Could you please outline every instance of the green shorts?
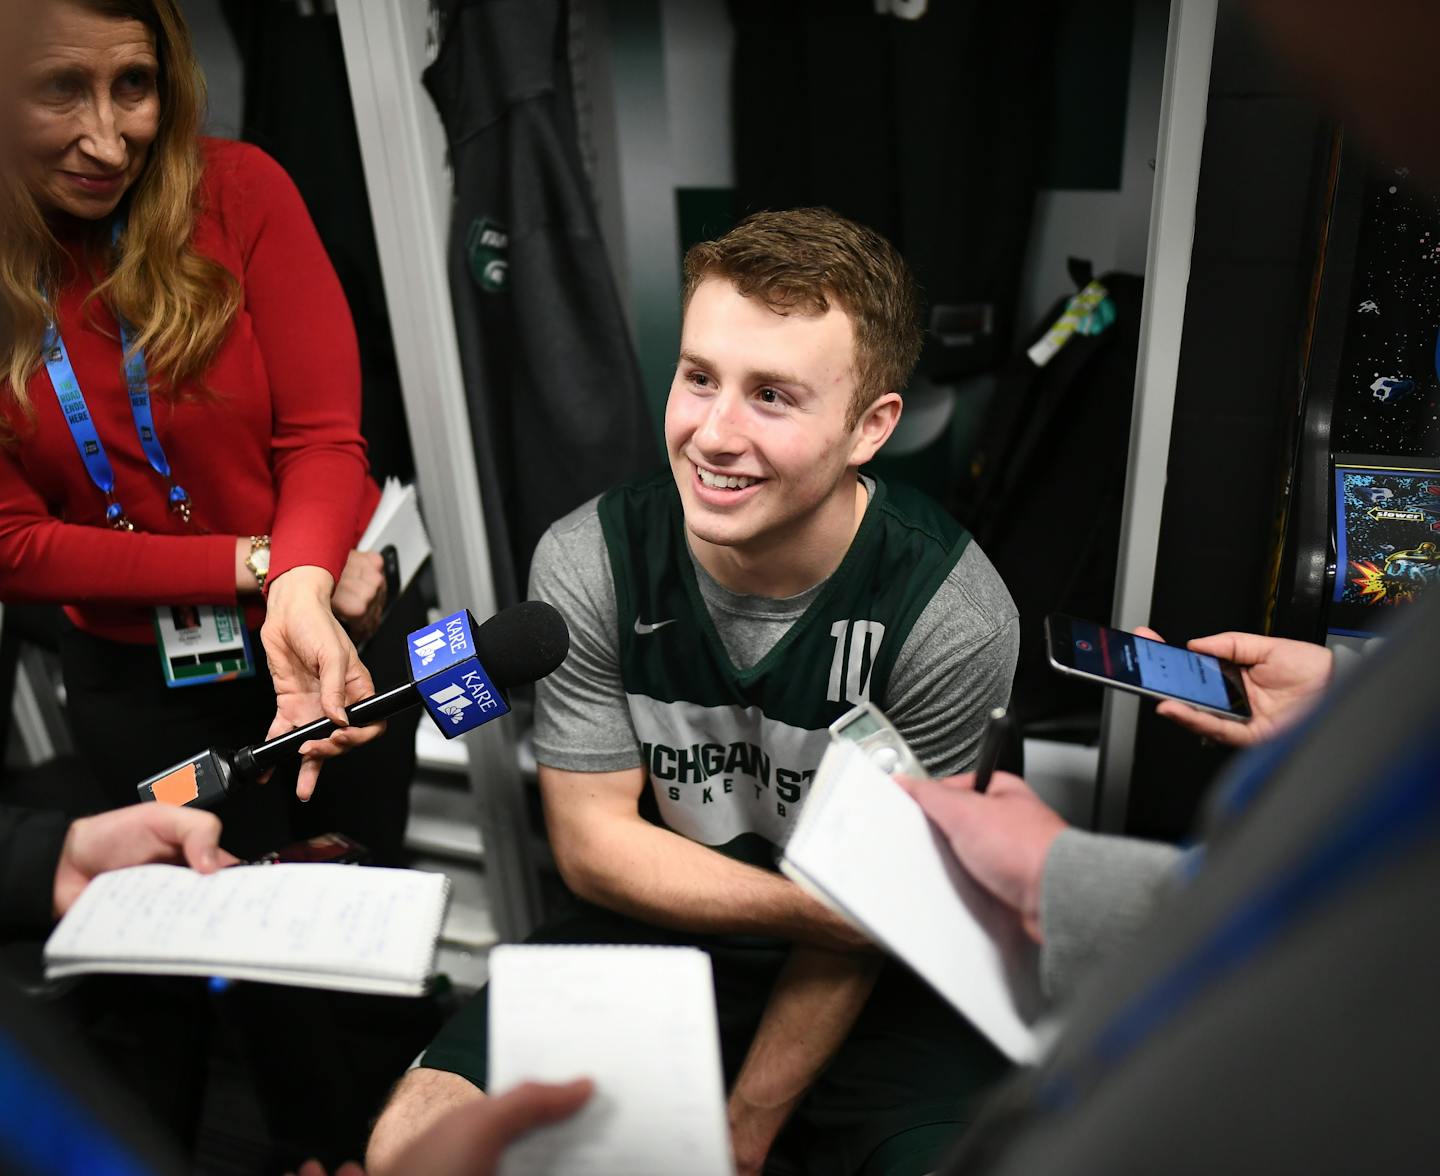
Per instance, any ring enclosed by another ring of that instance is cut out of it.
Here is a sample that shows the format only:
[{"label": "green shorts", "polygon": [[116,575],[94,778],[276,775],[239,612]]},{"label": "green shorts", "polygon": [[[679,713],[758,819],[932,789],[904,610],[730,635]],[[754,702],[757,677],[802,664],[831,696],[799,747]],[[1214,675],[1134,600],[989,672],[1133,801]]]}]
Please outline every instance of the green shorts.
[{"label": "green shorts", "polygon": [[[918,1176],[933,1171],[972,1116],[980,1097],[1009,1071],[1006,1059],[906,968],[890,960],[849,1036],[799,1107],[772,1150],[767,1172],[800,1176]],[[579,904],[529,937],[535,943],[645,943],[698,946],[709,954],[713,965],[726,1087],[733,1084],[759,1023],[775,980],[791,945],[770,939],[696,936],[653,927],[592,906]],[[484,989],[447,1024],[421,1058],[420,1065],[459,1074],[483,1089],[486,1085],[488,1003]]]}]

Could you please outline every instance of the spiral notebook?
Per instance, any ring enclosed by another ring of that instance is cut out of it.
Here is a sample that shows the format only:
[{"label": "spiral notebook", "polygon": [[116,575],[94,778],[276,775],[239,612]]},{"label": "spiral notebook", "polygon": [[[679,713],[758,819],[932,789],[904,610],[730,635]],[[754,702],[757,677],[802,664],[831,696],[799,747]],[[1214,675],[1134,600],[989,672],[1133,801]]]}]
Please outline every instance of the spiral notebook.
[{"label": "spiral notebook", "polygon": [[489,1010],[489,1089],[499,1093],[527,1080],[558,1082],[589,1076],[596,1092],[572,1119],[535,1131],[508,1148],[499,1167],[501,1176],[536,1176],[557,1171],[582,1176],[726,1176],[733,1173],[710,957],[695,948],[616,945],[522,945],[496,947],[490,955]]},{"label": "spiral notebook", "polygon": [[1053,1028],[1043,1023],[1047,1008],[1040,990],[1037,952],[1014,916],[971,879],[918,805],[853,743],[836,743],[825,752],[805,806],[784,851],[781,871],[906,963],[1010,1058],[1023,1063],[1036,1061],[1045,1048]]},{"label": "spiral notebook", "polygon": [[206,876],[178,866],[146,865],[104,873],[92,881],[49,937],[44,952],[47,979],[87,973],[135,973],[214,976],[377,994],[420,995],[431,977],[450,884],[443,874],[339,864],[278,864],[234,867]]}]

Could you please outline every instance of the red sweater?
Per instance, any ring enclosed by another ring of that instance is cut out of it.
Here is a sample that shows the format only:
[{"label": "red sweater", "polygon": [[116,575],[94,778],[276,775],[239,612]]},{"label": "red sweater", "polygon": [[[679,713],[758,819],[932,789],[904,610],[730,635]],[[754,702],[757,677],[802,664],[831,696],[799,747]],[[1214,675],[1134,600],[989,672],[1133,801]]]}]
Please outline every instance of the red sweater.
[{"label": "red sweater", "polygon": [[[151,396],[156,428],[177,483],[189,492],[199,530],[187,529],[167,507],[167,482],[147,464],[131,417],[116,323],[98,300],[80,311],[90,285],[73,266],[58,298],[59,328],[116,478],[116,495],[137,531],[117,532],[104,523],[105,498],[86,472],[43,366],[27,385],[36,420],[28,423],[7,394],[2,407],[19,440],[0,452],[0,601],[62,603],[77,626],[105,638],[152,643],[152,606],[235,602],[235,536],[272,535],[272,578],[297,565],[321,565],[337,578],[378,499],[360,433],[360,371],[355,333],[343,292],[295,186],[275,162],[253,146],[211,139],[201,141],[205,168],[197,202],[195,249],[226,267],[241,282],[244,303],[201,383],[211,394],[181,401]],[[252,627],[263,621],[263,602],[252,596],[246,615]]]}]

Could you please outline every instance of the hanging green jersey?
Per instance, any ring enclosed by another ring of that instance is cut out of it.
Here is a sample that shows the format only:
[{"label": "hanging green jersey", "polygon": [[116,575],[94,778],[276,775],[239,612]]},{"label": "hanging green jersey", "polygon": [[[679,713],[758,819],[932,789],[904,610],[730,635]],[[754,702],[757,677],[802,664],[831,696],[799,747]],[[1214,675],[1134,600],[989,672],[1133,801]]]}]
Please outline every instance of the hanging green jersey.
[{"label": "hanging green jersey", "polygon": [[802,615],[756,665],[743,670],[733,665],[702,596],[686,538],[682,506],[669,471],[619,487],[602,496],[597,506],[615,582],[622,684],[656,804],[646,814],[679,834],[752,863],[773,866],[776,848],[784,846],[828,742],[828,724],[866,699],[885,709],[891,671],[911,628],[960,558],[970,536],[935,503],[913,491],[891,492],[877,480],[862,522],[844,559]]}]

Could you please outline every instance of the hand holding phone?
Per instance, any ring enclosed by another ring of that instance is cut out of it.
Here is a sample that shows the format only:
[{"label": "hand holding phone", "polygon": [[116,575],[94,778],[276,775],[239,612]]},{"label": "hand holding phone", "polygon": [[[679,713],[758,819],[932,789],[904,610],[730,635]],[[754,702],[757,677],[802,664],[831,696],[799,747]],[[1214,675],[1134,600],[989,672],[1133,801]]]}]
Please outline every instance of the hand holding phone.
[{"label": "hand holding phone", "polygon": [[343,834],[332,832],[292,843],[278,850],[272,851],[245,864],[256,865],[306,863],[353,864],[366,862],[370,852],[367,847]]},{"label": "hand holding phone", "polygon": [[[1157,713],[1202,736],[1236,748],[1263,741],[1306,715],[1327,689],[1333,668],[1333,655],[1323,645],[1240,632],[1225,632],[1191,640],[1186,647],[1194,652],[1212,655],[1239,665],[1251,710],[1251,719],[1243,724],[1226,721],[1178,702],[1160,703]],[[1160,634],[1141,628],[1138,635],[1160,640]]]},{"label": "hand holding phone", "polygon": [[1242,666],[1209,653],[1168,645],[1161,641],[1056,613],[1045,620],[1047,653],[1052,666],[1060,672],[1145,696],[1182,702],[1229,723],[1243,723],[1252,716]]}]

